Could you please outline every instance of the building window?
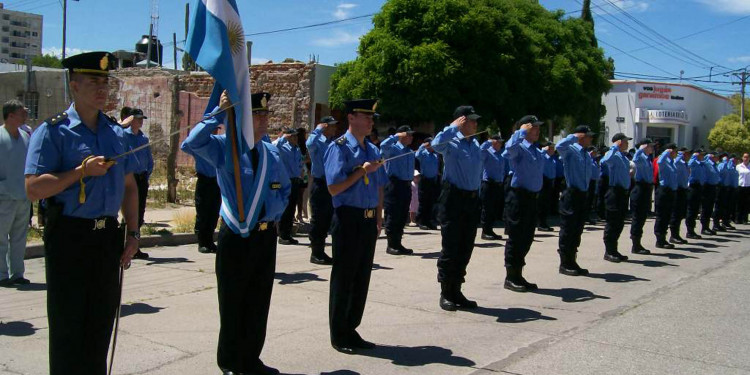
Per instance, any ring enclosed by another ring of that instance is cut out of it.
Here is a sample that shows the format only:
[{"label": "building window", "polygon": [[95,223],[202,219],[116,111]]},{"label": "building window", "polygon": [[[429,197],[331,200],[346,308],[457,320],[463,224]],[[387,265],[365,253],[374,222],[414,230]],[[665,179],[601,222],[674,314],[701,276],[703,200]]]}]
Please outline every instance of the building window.
[{"label": "building window", "polygon": [[3,32],[7,32],[9,31],[9,27],[7,26],[3,26],[2,29]]},{"label": "building window", "polygon": [[6,14],[4,14],[2,18],[4,20],[8,20],[10,19],[10,15]]},{"label": "building window", "polygon": [[2,51],[3,54],[8,54],[9,52],[10,51],[6,48],[3,48]]},{"label": "building window", "polygon": [[9,38],[7,37],[2,37],[2,41],[3,43],[7,43],[9,42]]},{"label": "building window", "polygon": [[32,36],[34,37],[38,37],[38,33],[36,32],[32,32]]}]

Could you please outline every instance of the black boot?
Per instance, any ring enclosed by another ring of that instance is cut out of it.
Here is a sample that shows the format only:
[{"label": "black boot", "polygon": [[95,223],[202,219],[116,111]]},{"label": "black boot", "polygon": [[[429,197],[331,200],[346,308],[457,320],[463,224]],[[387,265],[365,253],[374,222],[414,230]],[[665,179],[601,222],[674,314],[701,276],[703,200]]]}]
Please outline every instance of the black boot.
[{"label": "black boot", "polygon": [[701,231],[701,235],[715,235],[718,234],[707,226],[703,226]]},{"label": "black boot", "polygon": [[563,253],[560,249],[556,252],[558,252],[560,259],[559,273],[570,276],[579,276],[580,274],[577,268],[572,264],[570,254]]},{"label": "black boot", "polygon": [[402,246],[400,239],[399,240],[388,238],[388,245],[386,251],[388,254],[395,255],[412,255],[413,251]]},{"label": "black boot", "polygon": [[519,270],[519,275],[521,282],[525,285],[528,290],[533,291],[538,289],[538,288],[537,284],[528,282],[523,276],[523,268],[522,266]]},{"label": "black boot", "polygon": [[456,303],[454,301],[453,291],[454,291],[452,284],[448,282],[441,282],[441,291],[439,303],[440,307],[444,310],[449,311],[456,311],[457,309]]},{"label": "black boot", "polygon": [[571,254],[570,255],[570,264],[573,268],[577,270],[579,275],[584,276],[588,275],[589,273],[588,269],[585,269],[581,267],[580,266],[577,262],[577,251],[576,251]]},{"label": "black boot", "polygon": [[520,275],[520,269],[515,267],[509,266],[506,269],[506,278],[504,284],[504,288],[516,292],[526,292],[530,291],[528,287],[525,284]]},{"label": "black boot", "polygon": [[679,234],[679,230],[673,230],[669,239],[669,242],[675,244],[688,244],[688,242],[682,238]]},{"label": "black boot", "polygon": [[639,237],[631,237],[632,241],[632,247],[631,252],[635,254],[646,255],[650,254],[650,251],[644,248],[641,243],[641,238]]},{"label": "black boot", "polygon": [[615,242],[609,243],[605,242],[605,251],[604,260],[612,262],[617,263],[628,260],[628,257],[623,255],[618,252],[617,247],[617,243]]},{"label": "black boot", "polygon": [[667,242],[665,236],[659,236],[657,237],[656,246],[657,248],[670,249],[674,249],[674,245],[670,244],[672,243]]},{"label": "black boot", "polygon": [[470,309],[478,308],[477,302],[473,301],[466,298],[461,291],[461,283],[453,283],[452,286],[453,290],[454,302],[457,308]]},{"label": "black boot", "polygon": [[689,239],[702,239],[702,237],[696,233],[694,228],[688,228],[688,231],[686,237]]},{"label": "black boot", "polygon": [[496,234],[492,228],[488,228],[490,229],[484,229],[482,230],[481,239],[484,240],[494,241],[495,240],[501,240],[503,239],[501,235]]}]

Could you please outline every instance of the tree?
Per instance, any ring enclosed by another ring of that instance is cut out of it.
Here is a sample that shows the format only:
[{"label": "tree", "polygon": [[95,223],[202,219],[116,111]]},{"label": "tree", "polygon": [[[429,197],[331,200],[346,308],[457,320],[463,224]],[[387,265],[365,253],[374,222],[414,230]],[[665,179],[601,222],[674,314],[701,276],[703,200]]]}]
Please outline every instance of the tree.
[{"label": "tree", "polygon": [[51,54],[47,54],[43,55],[33,56],[31,62],[33,66],[45,67],[54,68],[62,68],[61,60],[57,57]]},{"label": "tree", "polygon": [[736,153],[740,154],[746,152],[750,152],[750,126],[740,124],[740,116],[736,112],[723,117],[717,121],[715,125],[710,132],[708,138],[710,146],[714,149],[720,148],[729,153]]},{"label": "tree", "polygon": [[[601,95],[610,88],[608,77],[613,68],[612,64],[604,59],[602,50],[591,45],[593,26],[578,18],[565,18],[562,11],[550,12],[536,2],[525,0],[388,0],[373,20],[374,28],[361,39],[356,60],[341,64],[332,79],[331,100],[332,107],[341,108],[344,100],[357,97],[376,97],[380,99],[379,110],[386,121],[391,120],[413,123],[432,122],[440,126],[449,121],[453,110],[459,104],[472,104],[483,117],[482,125],[497,123],[501,129],[508,129],[515,120],[530,113],[549,119],[590,117],[592,100],[601,105]],[[597,128],[599,118],[589,124]]]}]

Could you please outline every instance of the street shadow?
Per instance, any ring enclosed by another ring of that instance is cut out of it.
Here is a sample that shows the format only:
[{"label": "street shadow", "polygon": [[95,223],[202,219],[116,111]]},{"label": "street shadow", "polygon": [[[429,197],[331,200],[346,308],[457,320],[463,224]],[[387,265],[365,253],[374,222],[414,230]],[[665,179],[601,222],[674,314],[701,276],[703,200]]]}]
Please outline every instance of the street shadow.
[{"label": "street shadow", "polygon": [[602,227],[598,227],[586,226],[585,229],[587,231],[602,231],[605,229]]},{"label": "street shadow", "polygon": [[700,259],[697,257],[683,254],[675,253],[653,253],[653,252],[649,255],[661,257],[665,257],[672,260],[685,259]]},{"label": "street shadow", "polygon": [[409,235],[429,235],[434,234],[429,232],[424,231],[422,232],[404,232],[404,234]]},{"label": "street shadow", "polygon": [[688,251],[694,253],[718,253],[718,251],[705,249],[701,248],[691,247],[683,247],[685,248],[681,248],[681,250]]},{"label": "street shadow", "polygon": [[652,281],[649,279],[642,278],[632,275],[617,273],[605,273],[601,274],[597,273],[589,273],[587,277],[605,280],[607,282],[618,283],[622,283],[638,281]]},{"label": "street shadow", "polygon": [[275,279],[279,280],[279,285],[300,284],[308,282],[317,281],[327,281],[326,279],[320,278],[320,276],[316,274],[304,272],[295,273],[291,273],[277,272],[275,275]]},{"label": "street shadow", "polygon": [[439,251],[436,252],[424,253],[416,253],[412,254],[415,256],[419,256],[424,259],[438,259],[442,253]]},{"label": "street shadow", "polygon": [[34,334],[39,329],[34,328],[33,324],[27,322],[19,321],[14,321],[5,323],[0,321],[0,336],[6,336],[19,337],[30,336]]},{"label": "street shadow", "polygon": [[376,263],[373,263],[372,270],[393,270],[393,268],[392,267],[382,266]]},{"label": "street shadow", "polygon": [[13,287],[17,290],[22,291],[46,291],[47,287],[46,283],[38,283],[32,282],[32,283],[20,285],[15,285],[11,287]]},{"label": "street shadow", "polygon": [[349,370],[335,370],[337,371],[327,372],[321,372],[320,375],[362,375],[358,372],[357,372]]},{"label": "street shadow", "polygon": [[661,261],[651,260],[638,260],[630,259],[625,261],[623,261],[627,263],[638,264],[642,265],[646,267],[679,267],[679,265],[674,264]]},{"label": "street shadow", "polygon": [[474,246],[478,248],[494,248],[501,247],[504,245],[503,244],[496,242],[487,242],[483,243],[475,243],[475,245]]},{"label": "street shadow", "polygon": [[[705,243],[691,242],[690,245],[694,245],[703,247],[708,248],[713,248],[726,247],[726,246],[709,243]],[[705,240],[705,237],[704,238]]]},{"label": "street shadow", "polygon": [[121,311],[120,316],[123,317],[139,314],[154,314],[164,309],[165,308],[152,306],[148,304],[142,303],[133,303],[131,304],[125,304],[121,306]]},{"label": "street shadow", "polygon": [[574,288],[548,289],[541,288],[531,293],[533,293],[561,298],[562,301],[568,303],[584,302],[596,299],[610,299],[610,297],[595,294],[589,290]]},{"label": "street shadow", "polygon": [[149,257],[146,264],[147,266],[152,265],[176,264],[189,263],[193,263],[195,262],[184,257],[180,257],[162,258]]},{"label": "street shadow", "polygon": [[441,364],[459,367],[468,367],[473,366],[477,363],[469,359],[454,355],[451,349],[435,346],[418,346],[412,347],[379,345],[374,349],[357,353],[364,356],[389,360],[395,365],[410,367],[423,366],[431,364]]},{"label": "street shadow", "polygon": [[728,238],[734,238],[745,239],[749,237],[747,236],[734,234],[724,233],[723,234],[719,234],[720,236]]},{"label": "street shadow", "polygon": [[510,308],[506,309],[500,308],[491,308],[479,306],[475,309],[467,310],[463,310],[469,313],[497,317],[496,321],[500,323],[522,323],[540,320],[557,320],[555,317],[546,316],[539,312],[534,310],[523,308]]},{"label": "street shadow", "polygon": [[[739,241],[728,239],[723,238],[719,238],[715,236],[711,237],[703,237],[703,240],[713,241],[721,243],[734,242],[739,242]],[[717,235],[720,236],[722,236],[722,234]]]},{"label": "street shadow", "polygon": [[542,233],[535,233],[534,237],[547,238],[553,237],[557,237],[559,236],[552,234],[548,234],[551,232],[546,232]]}]

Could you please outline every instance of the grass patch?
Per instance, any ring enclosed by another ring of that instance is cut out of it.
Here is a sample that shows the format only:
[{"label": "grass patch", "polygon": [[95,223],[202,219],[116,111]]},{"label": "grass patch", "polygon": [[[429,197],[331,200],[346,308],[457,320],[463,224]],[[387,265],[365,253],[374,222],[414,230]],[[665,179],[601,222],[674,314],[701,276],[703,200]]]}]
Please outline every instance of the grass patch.
[{"label": "grass patch", "polygon": [[171,235],[172,233],[170,230],[165,228],[159,227],[155,224],[151,223],[145,223],[141,228],[141,235]]},{"label": "grass patch", "polygon": [[172,221],[172,225],[175,233],[192,233],[194,230],[196,215],[195,211],[192,209],[180,209],[174,213]]},{"label": "grass patch", "polygon": [[27,232],[27,243],[34,242],[42,242],[43,240],[43,229],[34,226],[30,226]]}]

